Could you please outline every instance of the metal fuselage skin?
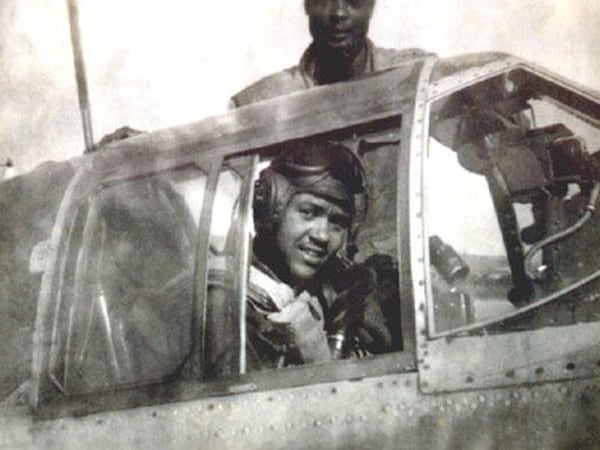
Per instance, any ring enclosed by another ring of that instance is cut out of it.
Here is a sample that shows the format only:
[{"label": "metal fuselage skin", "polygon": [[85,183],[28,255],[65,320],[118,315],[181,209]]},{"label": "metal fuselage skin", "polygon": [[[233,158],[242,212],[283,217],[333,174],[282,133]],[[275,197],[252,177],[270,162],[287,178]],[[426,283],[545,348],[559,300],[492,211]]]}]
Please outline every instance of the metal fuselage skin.
[{"label": "metal fuselage skin", "polygon": [[[138,449],[159,448],[288,448],[475,449],[600,448],[600,353],[594,336],[578,341],[577,336],[598,331],[593,326],[553,331],[536,330],[498,338],[475,332],[462,341],[459,335],[433,340],[425,305],[431,301],[427,286],[428,257],[423,256],[424,243],[421,205],[423,168],[418,159],[427,148],[428,120],[433,101],[489,76],[527,65],[507,55],[487,54],[441,62],[432,56],[364,80],[330,86],[254,105],[194,124],[143,135],[117,143],[104,152],[44,168],[0,185],[6,199],[28,199],[37,212],[35,223],[4,245],[3,255],[17,255],[14,264],[3,269],[20,282],[3,281],[3,290],[12,296],[1,301],[14,303],[17,295],[33,310],[8,340],[14,346],[21,342],[20,371],[11,383],[26,382],[0,409],[0,449],[71,449],[86,448]],[[403,320],[408,322],[404,352],[336,363],[247,374],[218,382],[188,382],[168,387],[131,388],[86,396],[45,396],[48,356],[52,342],[52,275],[70,202],[83,194],[76,189],[85,174],[96,174],[98,183],[106,177],[129,176],[196,161],[208,166],[220,164],[227,155],[268,147],[284,141],[401,117],[398,195],[400,240],[400,286],[412,304],[403,306]],[[38,241],[50,240],[43,274],[31,274],[30,255]],[[57,173],[60,179],[43,202],[32,200]],[[19,229],[19,220],[27,220],[15,213],[7,229]],[[2,199],[4,215],[15,211],[10,200]],[[600,98],[584,92],[591,102],[600,102]]]}]

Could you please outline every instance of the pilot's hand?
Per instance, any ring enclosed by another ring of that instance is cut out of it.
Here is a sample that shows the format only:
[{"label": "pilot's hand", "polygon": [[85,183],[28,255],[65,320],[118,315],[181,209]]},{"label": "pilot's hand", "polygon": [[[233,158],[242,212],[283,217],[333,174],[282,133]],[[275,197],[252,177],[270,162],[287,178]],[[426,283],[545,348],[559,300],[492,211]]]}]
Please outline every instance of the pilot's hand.
[{"label": "pilot's hand", "polygon": [[353,339],[358,339],[360,347],[371,353],[381,353],[390,350],[391,342],[391,337],[386,325],[384,317],[380,307],[377,292],[377,279],[375,271],[365,265],[357,264],[337,275],[335,283],[336,290],[338,294],[330,309],[327,330],[330,336],[345,333],[346,344]]},{"label": "pilot's hand", "polygon": [[284,335],[287,344],[290,362],[297,363],[308,363],[326,361],[332,359],[323,325],[323,313],[317,298],[310,296],[307,292],[303,292],[291,302],[282,307],[280,311],[268,314],[267,318],[272,322],[279,325]]},{"label": "pilot's hand", "polygon": [[146,132],[132,128],[128,126],[123,126],[108,134],[104,136],[99,142],[95,143],[91,149],[86,151],[86,153],[102,150],[106,147],[113,143],[141,134]]}]

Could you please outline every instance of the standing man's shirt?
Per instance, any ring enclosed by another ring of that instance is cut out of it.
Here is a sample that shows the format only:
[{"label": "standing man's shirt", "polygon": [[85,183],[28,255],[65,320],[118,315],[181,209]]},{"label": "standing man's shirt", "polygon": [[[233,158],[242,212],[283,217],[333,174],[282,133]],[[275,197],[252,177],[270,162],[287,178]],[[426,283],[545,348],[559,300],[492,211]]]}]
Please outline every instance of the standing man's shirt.
[{"label": "standing man's shirt", "polygon": [[[313,43],[305,51],[298,65],[292,67],[266,77],[244,89],[231,98],[231,107],[235,108],[276,97],[311,88],[320,84],[316,81],[315,72],[316,66],[315,62],[316,57]],[[427,53],[419,49],[410,49],[400,50],[380,48],[375,46],[371,41],[367,39],[367,60],[364,75],[388,69],[424,57]]]}]

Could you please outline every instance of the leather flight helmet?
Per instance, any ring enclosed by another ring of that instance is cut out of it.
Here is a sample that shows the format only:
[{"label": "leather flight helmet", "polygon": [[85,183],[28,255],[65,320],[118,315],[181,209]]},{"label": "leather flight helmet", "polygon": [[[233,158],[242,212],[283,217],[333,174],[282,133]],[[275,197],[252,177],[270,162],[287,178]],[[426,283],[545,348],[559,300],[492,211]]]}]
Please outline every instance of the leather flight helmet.
[{"label": "leather flight helmet", "polygon": [[366,174],[361,160],[353,151],[341,144],[329,141],[291,141],[283,145],[282,150],[260,174],[255,184],[254,202],[253,207],[255,227],[258,235],[267,236],[274,236],[283,212],[294,195],[298,193],[310,193],[327,199],[346,209],[352,215],[352,224],[349,231],[349,247],[353,246],[355,236],[366,214],[368,199],[368,188]]}]

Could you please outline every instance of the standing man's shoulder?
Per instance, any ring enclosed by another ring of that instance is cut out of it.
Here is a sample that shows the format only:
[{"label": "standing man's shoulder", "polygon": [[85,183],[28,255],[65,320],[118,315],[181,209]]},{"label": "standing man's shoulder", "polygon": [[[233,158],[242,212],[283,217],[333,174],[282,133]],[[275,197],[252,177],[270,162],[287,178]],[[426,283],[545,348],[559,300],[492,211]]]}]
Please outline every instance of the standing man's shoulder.
[{"label": "standing man's shoulder", "polygon": [[[235,108],[310,88],[317,85],[311,73],[314,69],[314,57],[311,53],[309,48],[302,57],[300,64],[265,77],[232,96],[230,103],[230,108]],[[375,72],[388,69],[420,59],[430,54],[421,49],[413,48],[403,50],[376,47],[369,41],[369,56],[372,66],[368,72]]]},{"label": "standing man's shoulder", "polygon": [[384,48],[372,46],[373,68],[375,72],[387,69],[419,59],[431,54],[421,49],[417,48],[400,49]]},{"label": "standing man's shoulder", "polygon": [[265,100],[309,88],[312,83],[304,75],[298,65],[297,65],[265,77],[240,91],[231,98],[231,107],[235,108]]}]

